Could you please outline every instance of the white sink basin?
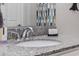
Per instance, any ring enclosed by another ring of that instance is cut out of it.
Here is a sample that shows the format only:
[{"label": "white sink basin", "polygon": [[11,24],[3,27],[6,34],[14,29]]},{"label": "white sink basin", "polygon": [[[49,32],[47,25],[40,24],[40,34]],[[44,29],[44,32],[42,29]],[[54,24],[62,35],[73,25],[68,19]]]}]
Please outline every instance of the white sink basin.
[{"label": "white sink basin", "polygon": [[59,41],[49,40],[30,40],[32,41],[21,42],[17,44],[16,45],[16,46],[25,47],[42,47],[55,46],[60,44],[60,42]]}]

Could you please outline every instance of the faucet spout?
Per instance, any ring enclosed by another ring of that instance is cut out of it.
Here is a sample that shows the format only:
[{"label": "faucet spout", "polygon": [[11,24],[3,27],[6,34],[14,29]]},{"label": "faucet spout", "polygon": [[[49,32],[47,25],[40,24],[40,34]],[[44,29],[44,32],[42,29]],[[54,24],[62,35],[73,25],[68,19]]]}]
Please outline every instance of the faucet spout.
[{"label": "faucet spout", "polygon": [[24,31],[22,36],[22,40],[23,40],[27,38],[29,38],[31,32],[33,32],[33,28],[31,27],[27,27]]},{"label": "faucet spout", "polygon": [[14,31],[8,31],[11,33],[16,34],[18,38],[17,37],[17,41],[21,41],[27,39],[29,39],[30,33],[33,32],[33,28],[31,27],[27,27],[23,32],[22,37],[20,37],[20,34],[18,32]]}]

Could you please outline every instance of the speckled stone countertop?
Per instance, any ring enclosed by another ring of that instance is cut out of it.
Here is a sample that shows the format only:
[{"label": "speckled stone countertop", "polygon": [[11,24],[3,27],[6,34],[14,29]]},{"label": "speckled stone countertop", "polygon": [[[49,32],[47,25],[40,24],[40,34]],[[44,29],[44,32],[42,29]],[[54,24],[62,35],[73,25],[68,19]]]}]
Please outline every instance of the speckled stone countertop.
[{"label": "speckled stone countertop", "polygon": [[13,42],[4,43],[6,42],[1,43],[0,41],[0,55],[5,56],[35,56],[33,55],[40,56],[49,55],[53,54],[54,56],[53,52],[54,53],[60,52],[64,50],[68,49],[72,48],[70,49],[74,48],[79,47],[79,40],[78,42],[79,37],[76,36],[74,37],[70,35],[60,35],[57,37],[49,37],[46,35],[42,36],[38,36],[34,38],[33,36],[34,40],[35,38],[44,39],[48,39],[57,40],[61,41],[61,44],[56,46],[44,47],[36,48],[22,47],[14,46],[16,45],[11,43]]}]

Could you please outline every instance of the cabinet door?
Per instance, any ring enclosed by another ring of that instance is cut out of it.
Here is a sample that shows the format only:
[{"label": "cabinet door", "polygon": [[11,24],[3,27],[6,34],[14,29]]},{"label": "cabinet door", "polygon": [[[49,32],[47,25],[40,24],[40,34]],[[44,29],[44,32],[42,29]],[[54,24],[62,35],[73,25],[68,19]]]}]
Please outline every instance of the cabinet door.
[{"label": "cabinet door", "polygon": [[22,11],[23,13],[22,9],[23,11],[22,4],[16,3],[5,3],[3,9],[2,7],[2,11],[4,9],[3,13],[5,16],[4,17],[7,24],[7,26],[18,26],[16,25],[21,24],[22,26],[22,18],[23,18],[22,14],[23,16]]}]

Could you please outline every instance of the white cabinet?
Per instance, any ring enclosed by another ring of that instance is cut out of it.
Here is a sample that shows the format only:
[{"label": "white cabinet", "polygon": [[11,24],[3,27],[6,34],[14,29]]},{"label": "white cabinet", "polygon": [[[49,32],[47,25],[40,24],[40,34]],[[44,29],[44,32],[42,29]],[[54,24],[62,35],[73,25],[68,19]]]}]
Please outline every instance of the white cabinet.
[{"label": "white cabinet", "polygon": [[2,10],[3,16],[5,20],[4,20],[7,24],[5,25],[10,26],[18,26],[16,25],[21,24],[22,26],[23,21],[22,23],[23,15],[23,6],[22,5],[24,4],[16,3],[4,3],[6,4],[2,5]]},{"label": "white cabinet", "polygon": [[2,5],[2,9],[1,7],[3,14],[4,18],[4,22],[5,21],[7,26],[16,26],[20,24],[24,26],[26,26],[35,25],[36,13],[36,4],[30,3],[4,3],[6,4]]}]

